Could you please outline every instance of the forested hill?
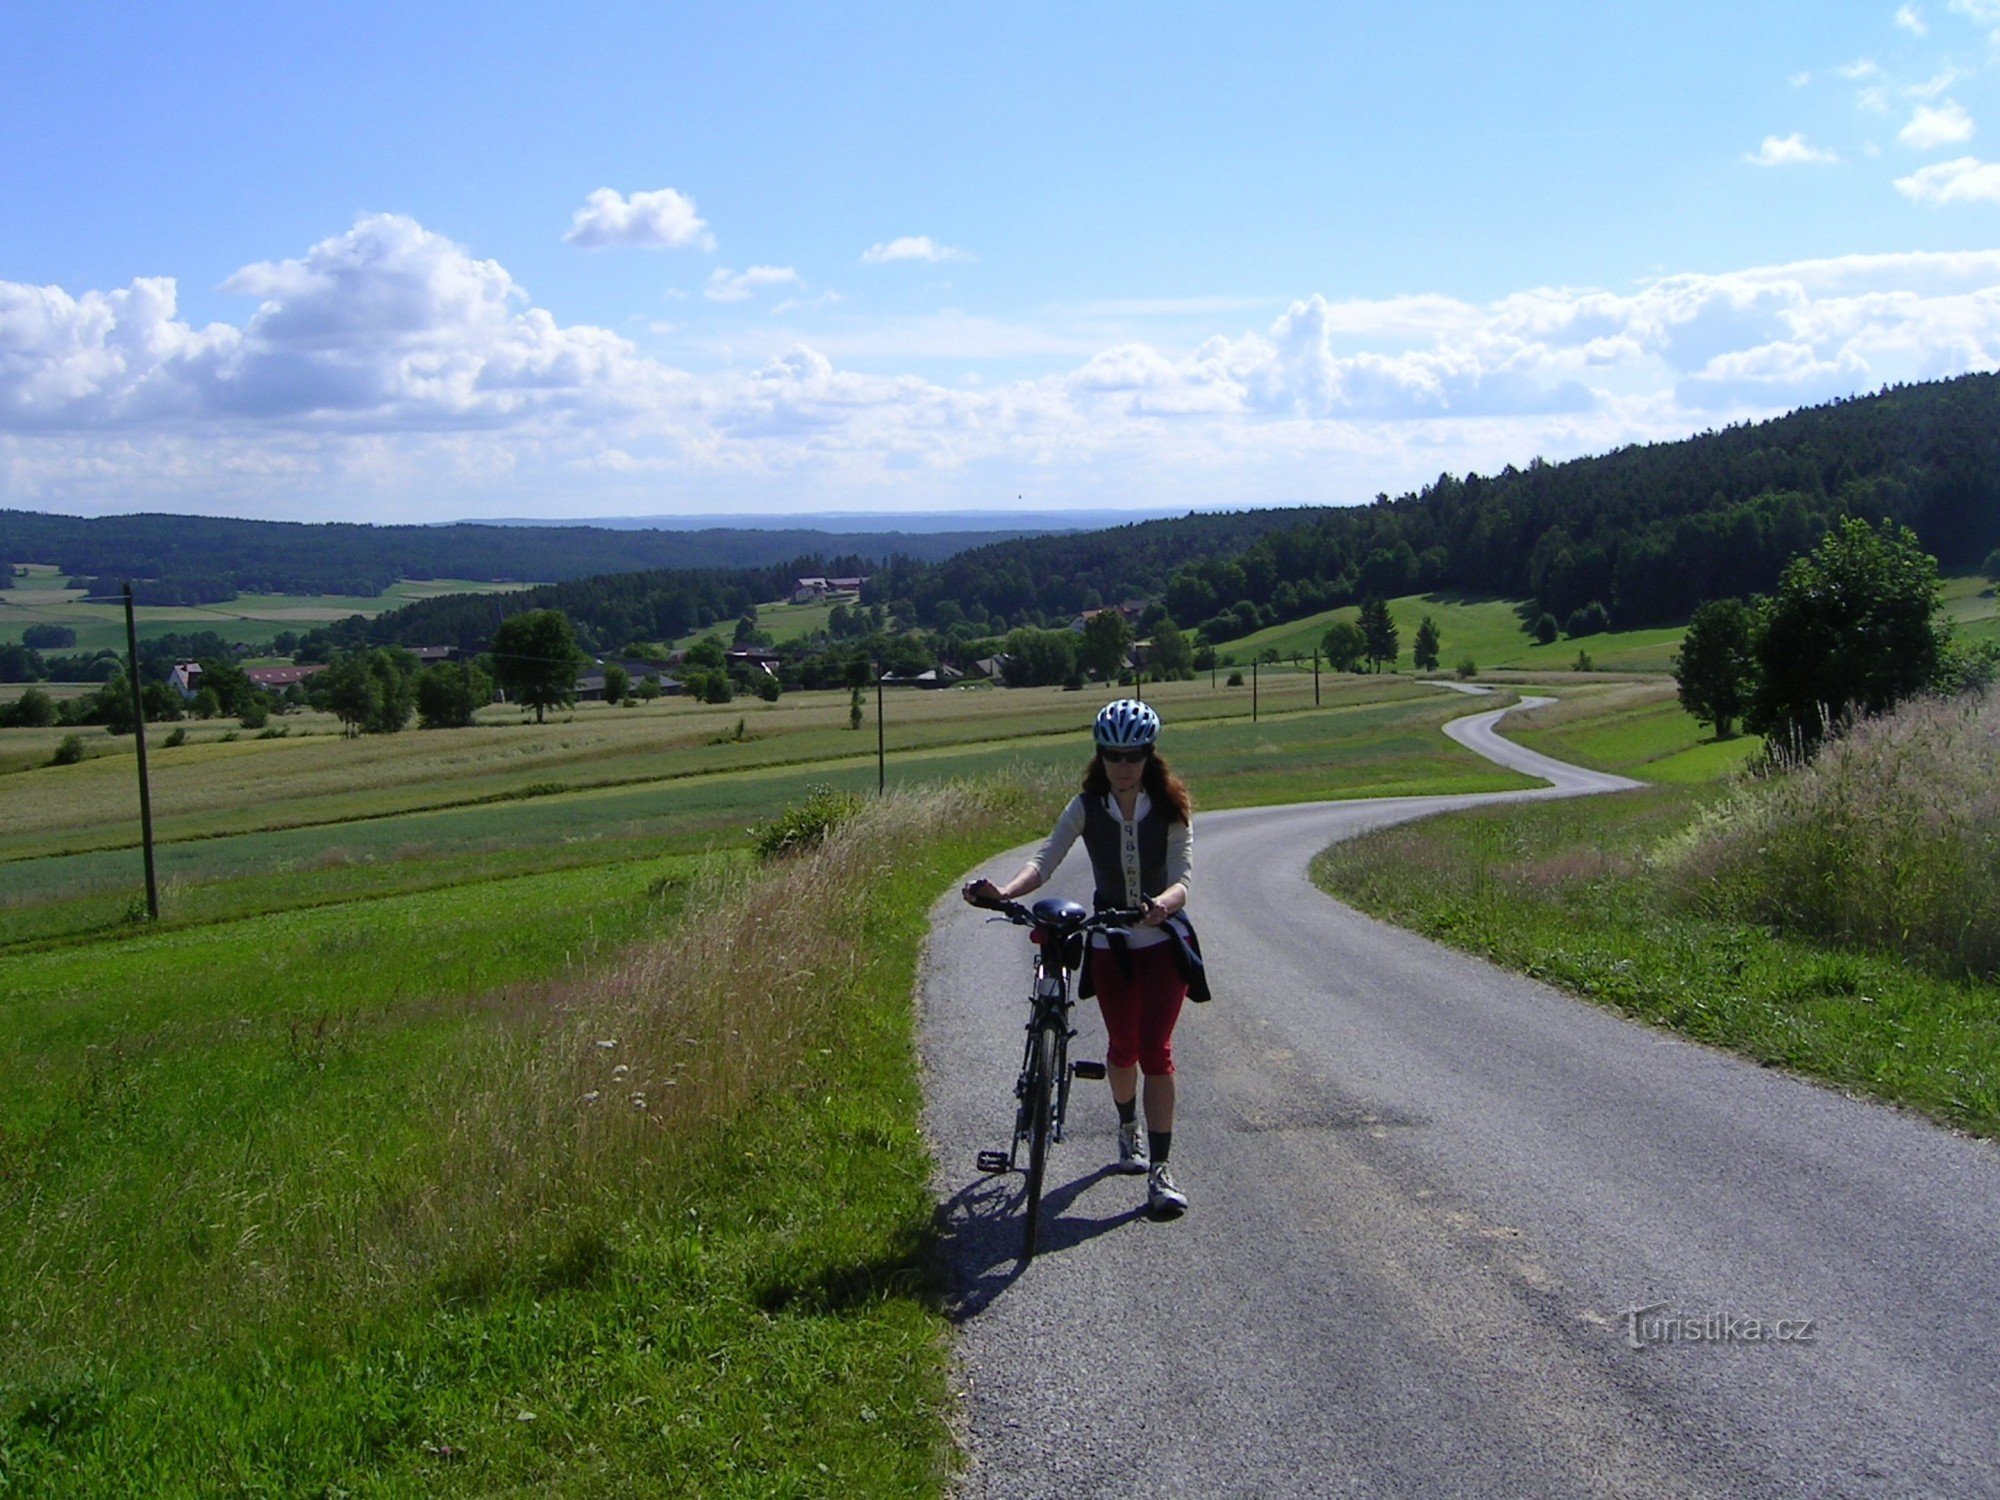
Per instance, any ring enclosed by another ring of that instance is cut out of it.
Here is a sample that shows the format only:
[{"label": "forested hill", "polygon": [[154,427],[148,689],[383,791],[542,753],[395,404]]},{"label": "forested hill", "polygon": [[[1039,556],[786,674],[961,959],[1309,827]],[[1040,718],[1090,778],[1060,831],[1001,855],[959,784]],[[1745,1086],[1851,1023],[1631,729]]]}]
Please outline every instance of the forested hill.
[{"label": "forested hill", "polygon": [[134,579],[140,602],[164,604],[213,603],[247,593],[373,595],[402,578],[457,578],[497,581],[559,581],[631,569],[754,569],[803,555],[879,559],[895,554],[934,561],[971,545],[1025,535],[1037,528],[997,526],[987,533],[837,533],[815,530],[711,529],[679,531],[570,526],[308,524],[148,514],[84,518],[0,509],[0,558],[13,563],[51,563],[74,578]]},{"label": "forested hill", "polygon": [[936,629],[968,616],[1018,623],[1136,595],[1160,597],[1177,624],[1202,627],[1213,641],[1356,600],[1443,588],[1532,600],[1559,620],[1599,602],[1620,627],[1679,622],[1705,599],[1769,590],[1787,558],[1813,545],[1842,514],[1908,524],[1948,570],[1973,568],[2000,540],[2000,376],[1983,374],[1899,388],[1672,442],[1626,448],[1607,455],[1458,478],[1447,474],[1416,493],[1362,507],[1278,513],[1283,525],[1260,536],[1225,529],[1233,517],[1196,517],[1074,537],[1026,539],[969,550],[941,562],[904,561],[877,570],[871,597],[909,602],[913,616]]},{"label": "forested hill", "polygon": [[1682,622],[1702,600],[1772,590],[1785,561],[1815,544],[1842,514],[1904,522],[1950,571],[1975,568],[2000,541],[2000,376],[1980,375],[1894,389],[1757,423],[1553,465],[1537,461],[1490,476],[1445,476],[1415,493],[1365,506],[1200,514],[1087,533],[1022,537],[934,558],[911,556],[905,539],[869,538],[873,557],[894,546],[904,553],[869,566],[820,551],[750,569],[668,569],[585,578],[509,596],[434,600],[330,633],[342,639],[481,646],[505,611],[557,606],[601,644],[664,639],[740,616],[749,606],[784,596],[799,573],[871,572],[865,602],[896,623],[929,627],[947,647],[1021,626],[1065,624],[1079,610],[1136,599],[1161,600],[1172,620],[1217,642],[1370,595],[1387,598],[1435,588],[1534,601],[1560,623],[1598,603],[1620,627]]}]

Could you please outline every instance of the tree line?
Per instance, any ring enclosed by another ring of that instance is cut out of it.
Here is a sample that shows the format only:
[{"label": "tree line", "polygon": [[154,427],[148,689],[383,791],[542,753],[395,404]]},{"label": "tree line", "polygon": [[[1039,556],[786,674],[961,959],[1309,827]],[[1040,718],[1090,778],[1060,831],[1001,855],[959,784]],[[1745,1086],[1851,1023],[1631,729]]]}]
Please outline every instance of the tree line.
[{"label": "tree line", "polygon": [[[770,530],[719,527],[694,530],[460,523],[432,526],[278,522],[151,514],[85,518],[0,509],[0,558],[52,564],[91,593],[113,594],[132,579],[137,603],[153,605],[213,604],[247,593],[377,595],[401,579],[454,578],[502,582],[570,579],[630,570],[763,568],[786,559],[810,556],[884,557],[895,553],[933,560],[978,543],[1024,535],[1024,527],[998,525],[984,533],[840,533],[804,528]],[[13,565],[0,565],[0,588],[12,586]]]}]

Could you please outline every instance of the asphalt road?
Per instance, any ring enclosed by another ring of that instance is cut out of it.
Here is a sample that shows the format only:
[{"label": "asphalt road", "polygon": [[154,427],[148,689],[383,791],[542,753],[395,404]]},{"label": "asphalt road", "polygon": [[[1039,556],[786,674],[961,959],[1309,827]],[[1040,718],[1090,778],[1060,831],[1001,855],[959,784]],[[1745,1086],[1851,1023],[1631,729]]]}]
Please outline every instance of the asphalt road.
[{"label": "asphalt road", "polygon": [[[1176,1039],[1182,1097],[1172,1160],[1192,1210],[1167,1224],[1142,1215],[1143,1180],[1109,1173],[1115,1119],[1102,1085],[1080,1085],[1068,1140],[1052,1152],[1042,1253],[1018,1265],[1018,1179],[976,1173],[976,1150],[1007,1144],[1030,957],[1023,933],[941,897],[922,979],[927,1106],[959,1334],[964,1496],[2000,1495],[2000,1156],[1987,1144],[1652,1030],[1353,913],[1309,884],[1308,861],[1329,843],[1372,827],[1490,798],[1452,797],[1197,813],[1193,901],[1218,998],[1185,1012]],[[1619,782],[1533,756],[1497,738],[1486,714],[1452,725],[1453,738],[1552,781],[1532,798],[1612,790]],[[1088,898],[1087,862],[1075,853],[1046,893]],[[1086,1003],[1072,1055],[1102,1056],[1102,1028]],[[1016,849],[979,871],[1004,879],[1022,862]]]}]

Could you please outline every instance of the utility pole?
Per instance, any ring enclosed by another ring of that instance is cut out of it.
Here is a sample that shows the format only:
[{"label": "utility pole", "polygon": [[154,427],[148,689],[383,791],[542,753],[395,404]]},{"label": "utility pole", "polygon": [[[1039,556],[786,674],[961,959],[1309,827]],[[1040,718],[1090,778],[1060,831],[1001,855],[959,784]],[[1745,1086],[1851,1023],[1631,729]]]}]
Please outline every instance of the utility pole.
[{"label": "utility pole", "polygon": [[128,674],[133,701],[135,741],[136,745],[147,905],[149,920],[157,922],[159,914],[151,813],[146,740],[146,724],[136,648],[136,629],[132,586],[129,580],[124,583],[123,593],[128,642]]},{"label": "utility pole", "polygon": [[883,715],[884,703],[883,675],[878,668],[876,684],[877,690],[878,752],[878,796],[885,794],[886,788],[886,764],[885,731]]},{"label": "utility pole", "polygon": [[1252,667],[1253,709],[1253,724],[1258,721],[1259,687],[1259,664],[1257,659],[1253,654]]},{"label": "utility pole", "polygon": [[1313,665],[1314,699],[1316,708],[1321,705],[1320,682],[1320,659],[1319,652],[1316,647],[1313,653]]}]

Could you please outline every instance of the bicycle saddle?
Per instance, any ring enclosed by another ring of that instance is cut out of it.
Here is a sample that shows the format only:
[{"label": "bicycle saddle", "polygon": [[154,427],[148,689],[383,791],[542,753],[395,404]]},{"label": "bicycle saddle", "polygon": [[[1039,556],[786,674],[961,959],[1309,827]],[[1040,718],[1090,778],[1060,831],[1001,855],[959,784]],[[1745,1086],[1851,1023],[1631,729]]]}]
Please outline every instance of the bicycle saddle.
[{"label": "bicycle saddle", "polygon": [[1081,926],[1089,917],[1090,913],[1085,907],[1075,901],[1046,898],[1035,903],[1031,909],[1035,922],[1055,931],[1069,931]]}]

